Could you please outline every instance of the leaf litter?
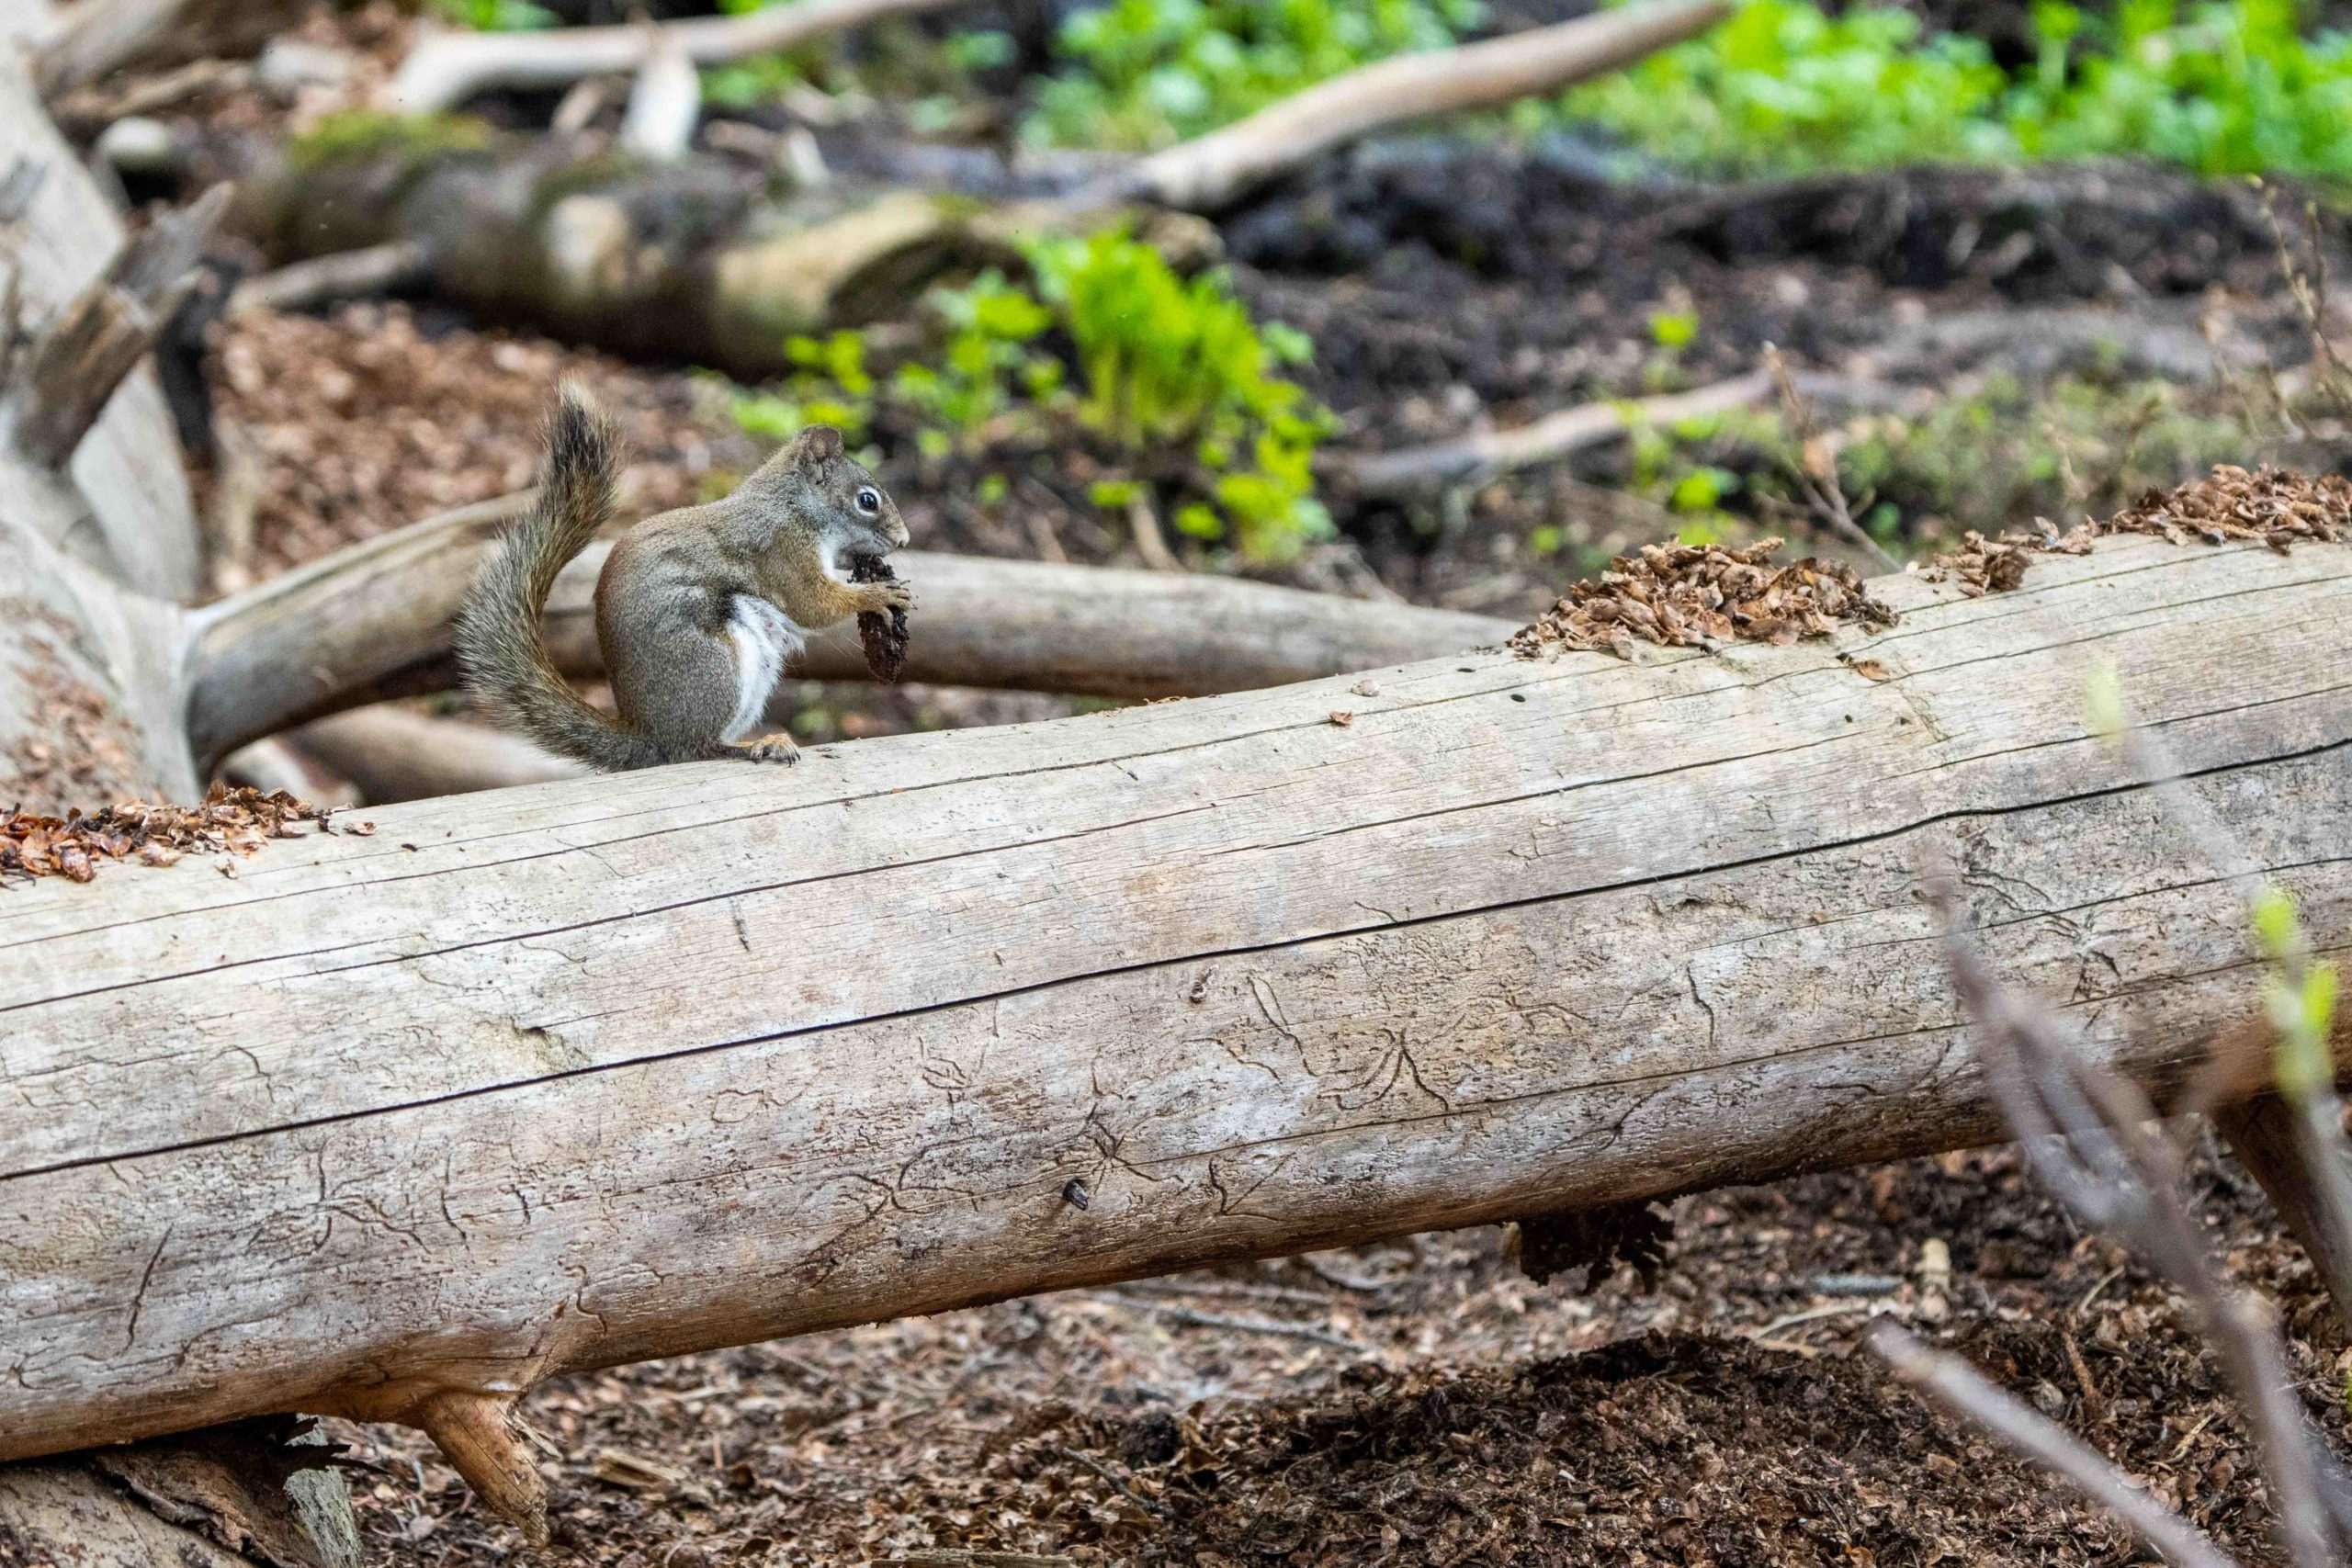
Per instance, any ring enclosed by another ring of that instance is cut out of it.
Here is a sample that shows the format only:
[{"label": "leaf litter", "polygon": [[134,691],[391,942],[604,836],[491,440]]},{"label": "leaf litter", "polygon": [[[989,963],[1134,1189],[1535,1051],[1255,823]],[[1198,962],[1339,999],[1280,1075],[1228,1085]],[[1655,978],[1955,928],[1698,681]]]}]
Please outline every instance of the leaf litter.
[{"label": "leaf litter", "polygon": [[1957,550],[1934,558],[1921,571],[1928,581],[1956,581],[1968,598],[2017,588],[2023,581],[2029,561],[2038,554],[2086,555],[2097,538],[2126,535],[2153,535],[2175,544],[2258,542],[2283,555],[2297,541],[2339,541],[2352,524],[2352,481],[2334,473],[2312,477],[2274,468],[2250,470],[2222,464],[2206,478],[2183,484],[2168,493],[2150,489],[2134,505],[2102,523],[2087,517],[2063,535],[2045,521],[2041,531],[2012,530],[1992,539],[1972,529]]},{"label": "leaf litter", "polygon": [[[331,808],[321,808],[282,791],[265,794],[255,789],[215,784],[201,805],[191,807],[137,800],[121,802],[87,814],[75,807],[62,818],[11,808],[0,815],[0,886],[12,879],[59,876],[82,884],[94,880],[103,861],[136,862],[148,866],[168,866],[192,852],[251,855],[271,840],[302,837],[300,823],[315,823],[319,831],[334,831]],[[371,823],[358,823],[351,829],[364,834],[374,830]]]},{"label": "leaf litter", "polygon": [[1718,545],[1648,545],[1634,556],[1618,557],[1598,579],[1577,582],[1551,610],[1510,638],[1511,649],[1529,659],[1555,649],[1602,650],[1630,660],[1634,642],[1709,648],[1737,639],[1784,645],[1831,635],[1841,622],[1889,626],[1897,619],[1894,609],[1869,595],[1853,567],[1810,557],[1784,565],[1774,564],[1784,541],[1769,537],[1743,549]]}]

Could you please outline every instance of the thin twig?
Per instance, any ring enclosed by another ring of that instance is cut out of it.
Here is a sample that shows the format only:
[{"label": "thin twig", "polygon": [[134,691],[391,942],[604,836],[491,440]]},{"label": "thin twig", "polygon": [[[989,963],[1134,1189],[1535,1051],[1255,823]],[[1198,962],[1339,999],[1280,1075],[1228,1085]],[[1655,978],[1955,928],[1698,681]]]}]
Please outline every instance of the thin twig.
[{"label": "thin twig", "polygon": [[1103,1292],[1079,1292],[1083,1299],[1138,1311],[1186,1326],[1215,1328],[1264,1336],[1295,1338],[1361,1354],[1366,1354],[1369,1348],[1361,1343],[1307,1325],[1276,1320],[1203,1312],[1171,1303],[1142,1299]]},{"label": "thin twig", "polygon": [[2072,1435],[1984,1379],[1956,1356],[1932,1351],[1894,1323],[1883,1319],[1870,1330],[1865,1343],[1905,1382],[1948,1412],[1971,1420],[2060,1476],[2120,1518],[2145,1544],[2179,1568],[2236,1568],[2203,1535],[2126,1478],[2111,1463]]},{"label": "thin twig", "polygon": [[1776,345],[1767,344],[1763,352],[1767,369],[1789,421],[1800,454],[1789,468],[1815,508],[1843,539],[1886,571],[1901,570],[1901,564],[1852,518],[1836,470],[1835,456],[1825,448],[1821,472],[1815,473],[1810,458],[1819,434],[1811,408],[1801,396],[1784,359]]}]

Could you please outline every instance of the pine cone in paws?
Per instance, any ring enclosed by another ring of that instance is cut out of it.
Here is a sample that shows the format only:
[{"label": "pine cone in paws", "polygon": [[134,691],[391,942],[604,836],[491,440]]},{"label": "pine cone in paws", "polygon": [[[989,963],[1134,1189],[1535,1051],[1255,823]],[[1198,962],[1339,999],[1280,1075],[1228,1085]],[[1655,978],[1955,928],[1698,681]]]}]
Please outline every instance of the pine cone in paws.
[{"label": "pine cone in paws", "polygon": [[[895,608],[887,612],[860,612],[856,619],[865,655],[870,672],[885,682],[895,682],[903,668],[910,641],[909,618],[905,609]],[[862,555],[853,558],[850,567],[851,581],[860,582],[897,581],[896,575],[886,558]]]}]

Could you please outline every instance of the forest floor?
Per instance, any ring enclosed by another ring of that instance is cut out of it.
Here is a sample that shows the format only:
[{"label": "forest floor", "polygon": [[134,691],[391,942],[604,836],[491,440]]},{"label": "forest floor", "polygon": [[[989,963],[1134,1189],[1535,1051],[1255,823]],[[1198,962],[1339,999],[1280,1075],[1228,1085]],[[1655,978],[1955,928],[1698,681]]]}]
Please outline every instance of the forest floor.
[{"label": "forest floor", "polygon": [[[2042,1198],[1998,1149],[1683,1199],[1654,1291],[1635,1279],[1528,1280],[1493,1229],[1184,1275],[554,1381],[531,1395],[570,1547],[599,1568],[866,1562],[936,1547],[1057,1554],[1085,1564],[2116,1564],[2139,1559],[2117,1527],[1901,1391],[1854,1344],[1875,1313],[1927,1324],[2255,1562],[2272,1562],[2263,1488],[2241,1426],[2166,1291]],[[1340,418],[1334,451],[1371,452],[1745,373],[1768,344],[1867,394],[1824,415],[1834,437],[1894,452],[1883,488],[1900,550],[2191,477],[2215,455],[2329,457],[2330,430],[2262,434],[2240,383],[2302,374],[2312,345],[2257,196],[2145,167],[1905,172],[1714,189],[1600,181],[1579,148],[1404,140],[1326,159],[1219,225],[1241,296],[1316,340],[1305,381]],[[255,455],[255,575],[529,481],[549,384],[578,375],[616,412],[632,448],[628,509],[637,515],[718,491],[760,457],[728,412],[729,388],[683,367],[639,366],[481,323],[420,299],[217,321],[199,357],[210,434]],[[1600,559],[1683,526],[1623,444],[1417,505],[1330,496],[1342,537],[1265,575],[1314,587],[1532,617]],[[1125,531],[1088,502],[1084,464],[1046,449],[929,458],[901,449],[884,469],[920,548],[1136,563]],[[357,1484],[364,1528],[389,1562],[436,1568],[502,1563],[522,1550],[413,1436],[390,1428],[337,1428],[379,1472]],[[2234,1165],[2201,1158],[2197,1195],[2235,1275],[2278,1297],[2306,1405],[2342,1438],[2344,1340],[2306,1264]],[[1068,712],[1057,699],[808,685],[804,736],[815,739]],[[2066,383],[2102,428],[2152,384],[2180,400],[2146,435],[2073,447],[2040,393]],[[1758,506],[1741,521],[1835,550],[1802,511]],[[2007,434],[1955,450],[1936,411],[1963,406]],[[1710,435],[1684,457],[1757,469],[1754,446]],[[386,13],[380,4],[320,25],[351,40]],[[261,122],[234,100],[209,109],[215,130]],[[1009,500],[978,502],[979,474],[1011,469]],[[2344,277],[2343,233],[2329,220],[2319,243]],[[860,160],[854,131],[825,148],[843,169]],[[378,28],[372,59],[396,53],[399,29]]]},{"label": "forest floor", "polygon": [[[1529,1281],[1495,1228],[1187,1274],[554,1381],[525,1406],[548,1444],[560,1529],[598,1568],[888,1562],[938,1547],[1060,1555],[1079,1563],[1344,1564],[2104,1564],[2143,1560],[2113,1523],[1903,1391],[1855,1342],[1874,1314],[1932,1325],[1988,1373],[2074,1429],[2252,1564],[2271,1562],[2263,1485],[2236,1415],[2168,1292],[2105,1241],[2081,1235],[2022,1175],[2014,1151],[1996,1149],[1682,1199],[1654,1292],[1627,1266],[1587,1291],[1579,1278]],[[2199,1159],[2195,1195],[2233,1271],[2282,1306],[2305,1407],[2343,1439],[2342,1338],[2310,1269],[2234,1165]],[[395,1428],[343,1428],[382,1475],[357,1487],[363,1526],[390,1562],[487,1568],[518,1549],[420,1439]],[[1950,1253],[1950,1283],[1921,1272],[1936,1241]]]}]

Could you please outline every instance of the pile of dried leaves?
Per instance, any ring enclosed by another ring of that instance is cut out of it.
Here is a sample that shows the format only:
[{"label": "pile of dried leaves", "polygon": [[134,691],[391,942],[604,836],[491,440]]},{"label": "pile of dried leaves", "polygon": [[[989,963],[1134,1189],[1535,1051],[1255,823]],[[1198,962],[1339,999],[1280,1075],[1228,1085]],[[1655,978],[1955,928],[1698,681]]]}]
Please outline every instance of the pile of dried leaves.
[{"label": "pile of dried leaves", "polygon": [[1510,646],[1523,657],[1534,658],[1550,649],[1604,649],[1629,660],[1636,637],[1661,645],[1711,647],[1735,638],[1788,645],[1803,637],[1828,636],[1842,620],[1888,626],[1897,618],[1891,608],[1869,596],[1853,568],[1809,557],[1778,568],[1772,562],[1784,541],[1770,537],[1743,550],[1719,546],[1645,546],[1639,556],[1619,557],[1597,581],[1579,581],[1550,611],[1512,637]]},{"label": "pile of dried leaves", "polygon": [[[300,837],[294,824],[312,820],[330,829],[330,813],[281,791],[265,795],[255,789],[215,784],[202,804],[192,807],[138,800],[118,804],[87,816],[75,809],[62,818],[13,809],[0,815],[0,883],[12,874],[30,877],[60,875],[80,883],[94,879],[100,860],[131,860],[149,865],[169,865],[189,852],[254,853],[269,839]],[[363,834],[373,831],[372,823],[353,829]]]},{"label": "pile of dried leaves", "polygon": [[2297,540],[2335,541],[2352,525],[2352,482],[2335,473],[2313,478],[2276,469],[2247,470],[2224,464],[2205,479],[2187,483],[2167,493],[2149,490],[2135,505],[2101,523],[2087,518],[2063,536],[2044,521],[2042,532],[2010,531],[1993,540],[1971,530],[1959,549],[1935,558],[1923,571],[1929,581],[1956,581],[1970,598],[2018,587],[2030,557],[2040,554],[2086,554],[2098,537],[2128,534],[2158,536],[2175,544],[2258,541],[2283,554]]}]

